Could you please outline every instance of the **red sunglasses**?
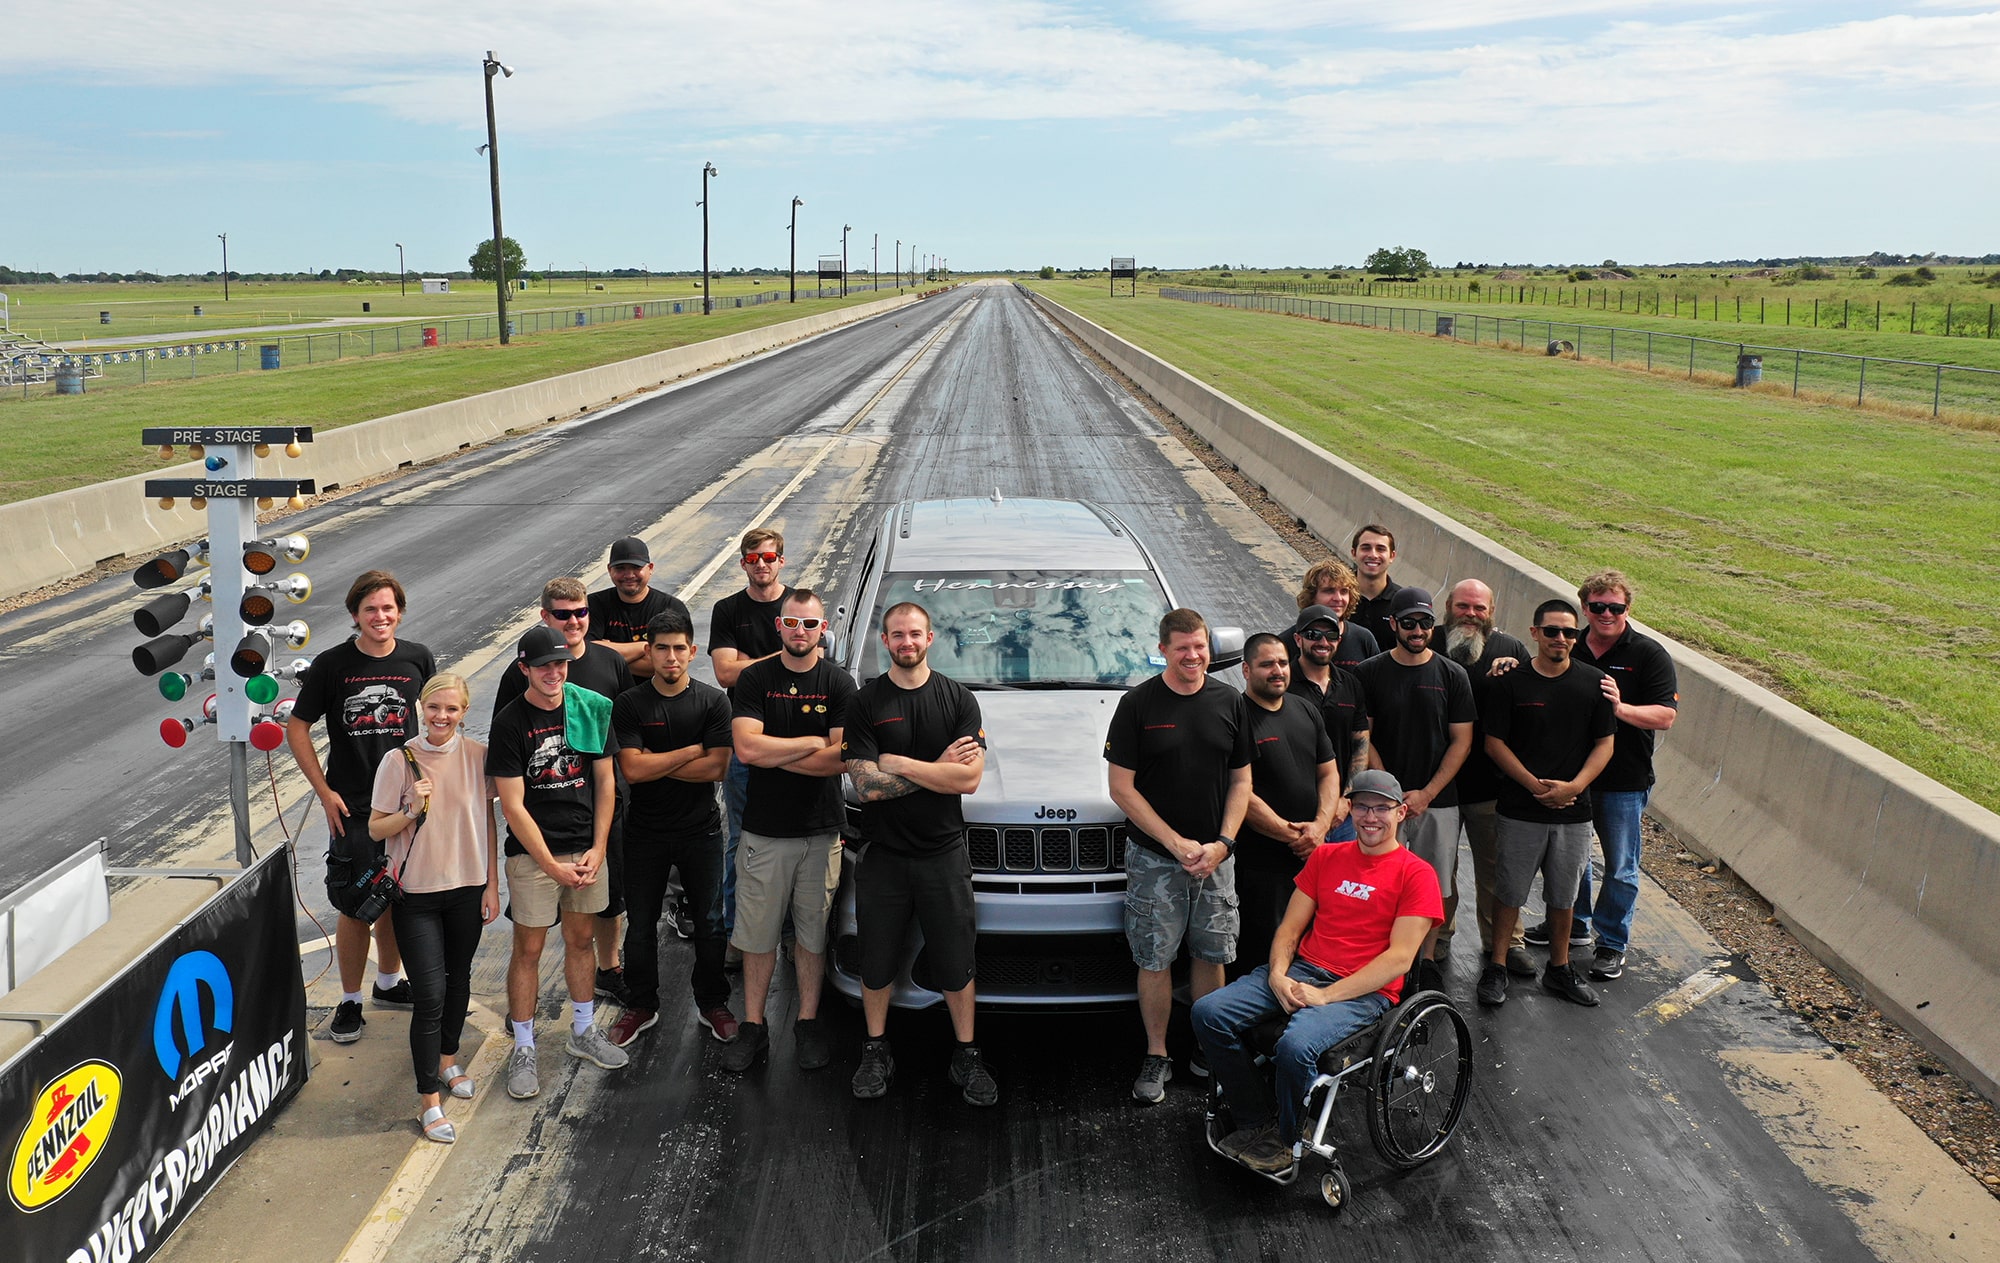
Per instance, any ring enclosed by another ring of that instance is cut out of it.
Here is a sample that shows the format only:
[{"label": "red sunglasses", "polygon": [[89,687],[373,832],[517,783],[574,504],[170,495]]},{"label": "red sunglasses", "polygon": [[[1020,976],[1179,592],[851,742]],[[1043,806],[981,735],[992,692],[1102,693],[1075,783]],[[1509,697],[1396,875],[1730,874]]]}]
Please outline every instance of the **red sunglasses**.
[{"label": "red sunglasses", "polygon": [[774,563],[780,559],[781,554],[777,552],[767,551],[745,553],[742,559],[744,564],[752,564],[760,561],[767,564]]}]

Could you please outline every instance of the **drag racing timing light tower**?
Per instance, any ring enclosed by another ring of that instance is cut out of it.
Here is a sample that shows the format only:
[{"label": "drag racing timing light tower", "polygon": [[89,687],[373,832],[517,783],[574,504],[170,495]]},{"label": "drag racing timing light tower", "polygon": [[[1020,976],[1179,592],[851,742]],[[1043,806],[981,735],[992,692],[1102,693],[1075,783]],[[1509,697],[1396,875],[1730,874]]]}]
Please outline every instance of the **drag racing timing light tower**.
[{"label": "drag racing timing light tower", "polygon": [[[277,621],[281,605],[301,605],[312,593],[311,581],[302,573],[279,574],[280,566],[302,563],[310,551],[304,535],[260,533],[256,513],[283,500],[296,510],[315,489],[312,479],[256,477],[258,462],[276,448],[295,458],[312,438],[311,427],[299,426],[146,428],[141,438],[170,462],[181,445],[205,466],[202,478],[147,479],[143,492],[168,510],[182,497],[207,514],[208,538],[161,554],[132,573],[135,585],[148,591],[183,585],[150,598],[134,615],[135,628],[150,639],[133,650],[134,665],[142,674],[159,677],[159,692],[171,702],[181,702],[212,686],[196,717],[170,717],[160,724],[162,739],[179,749],[199,727],[212,724],[228,751],[237,858],[245,866],[252,862],[248,802],[248,748],[271,752],[283,744],[293,699],[279,700],[280,681],[297,682],[311,662],[307,658],[280,659],[306,646],[312,633],[303,620]],[[169,670],[204,640],[211,646],[198,673]],[[173,631],[198,599],[212,605],[190,633]]]}]

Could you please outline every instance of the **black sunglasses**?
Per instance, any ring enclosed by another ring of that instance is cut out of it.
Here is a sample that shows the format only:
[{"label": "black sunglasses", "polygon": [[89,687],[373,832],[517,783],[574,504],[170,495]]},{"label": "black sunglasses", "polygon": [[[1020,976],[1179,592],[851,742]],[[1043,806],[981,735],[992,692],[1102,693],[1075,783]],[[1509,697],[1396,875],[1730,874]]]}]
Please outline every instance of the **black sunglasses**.
[{"label": "black sunglasses", "polygon": [[1586,604],[1587,610],[1593,614],[1599,614],[1624,615],[1629,607],[1626,603],[1599,601],[1593,601]]},{"label": "black sunglasses", "polygon": [[1405,630],[1427,629],[1435,626],[1435,618],[1425,615],[1413,615],[1401,617],[1395,620],[1397,626]]},{"label": "black sunglasses", "polygon": [[1574,627],[1552,626],[1538,626],[1533,629],[1544,636],[1555,637],[1567,640],[1577,640],[1581,634],[1581,630]]},{"label": "black sunglasses", "polygon": [[570,609],[559,609],[551,608],[544,610],[549,616],[560,621],[568,621],[585,619],[589,616],[588,606]]},{"label": "black sunglasses", "polygon": [[1304,640],[1318,642],[1330,641],[1336,638],[1333,632],[1321,628],[1315,627],[1298,631],[1295,635]]}]

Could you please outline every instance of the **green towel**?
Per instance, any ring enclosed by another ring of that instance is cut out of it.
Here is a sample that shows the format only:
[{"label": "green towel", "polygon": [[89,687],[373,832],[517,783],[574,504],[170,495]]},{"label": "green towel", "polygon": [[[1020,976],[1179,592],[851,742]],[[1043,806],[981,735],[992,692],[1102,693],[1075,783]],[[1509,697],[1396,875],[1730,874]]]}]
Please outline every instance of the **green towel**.
[{"label": "green towel", "polygon": [[605,751],[612,707],[611,700],[591,690],[569,683],[564,684],[565,720],[565,738],[572,749],[582,753],[602,755]]}]

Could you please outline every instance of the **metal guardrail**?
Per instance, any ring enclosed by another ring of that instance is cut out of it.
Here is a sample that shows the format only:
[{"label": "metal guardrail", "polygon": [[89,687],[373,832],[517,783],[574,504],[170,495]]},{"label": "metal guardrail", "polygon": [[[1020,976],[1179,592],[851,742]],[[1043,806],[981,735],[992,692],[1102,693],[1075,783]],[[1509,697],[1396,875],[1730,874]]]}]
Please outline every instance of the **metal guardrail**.
[{"label": "metal guardrail", "polygon": [[1925,409],[1934,417],[1947,410],[2000,415],[2000,371],[1938,362],[1855,355],[1634,329],[1434,308],[1349,303],[1256,292],[1204,290],[1162,286],[1159,295],[1172,300],[1301,316],[1329,322],[1445,337],[1472,344],[1542,348],[1575,359],[1594,358],[1648,369],[1737,380],[1745,356],[1761,358],[1755,382],[1789,388],[1789,393]]}]

